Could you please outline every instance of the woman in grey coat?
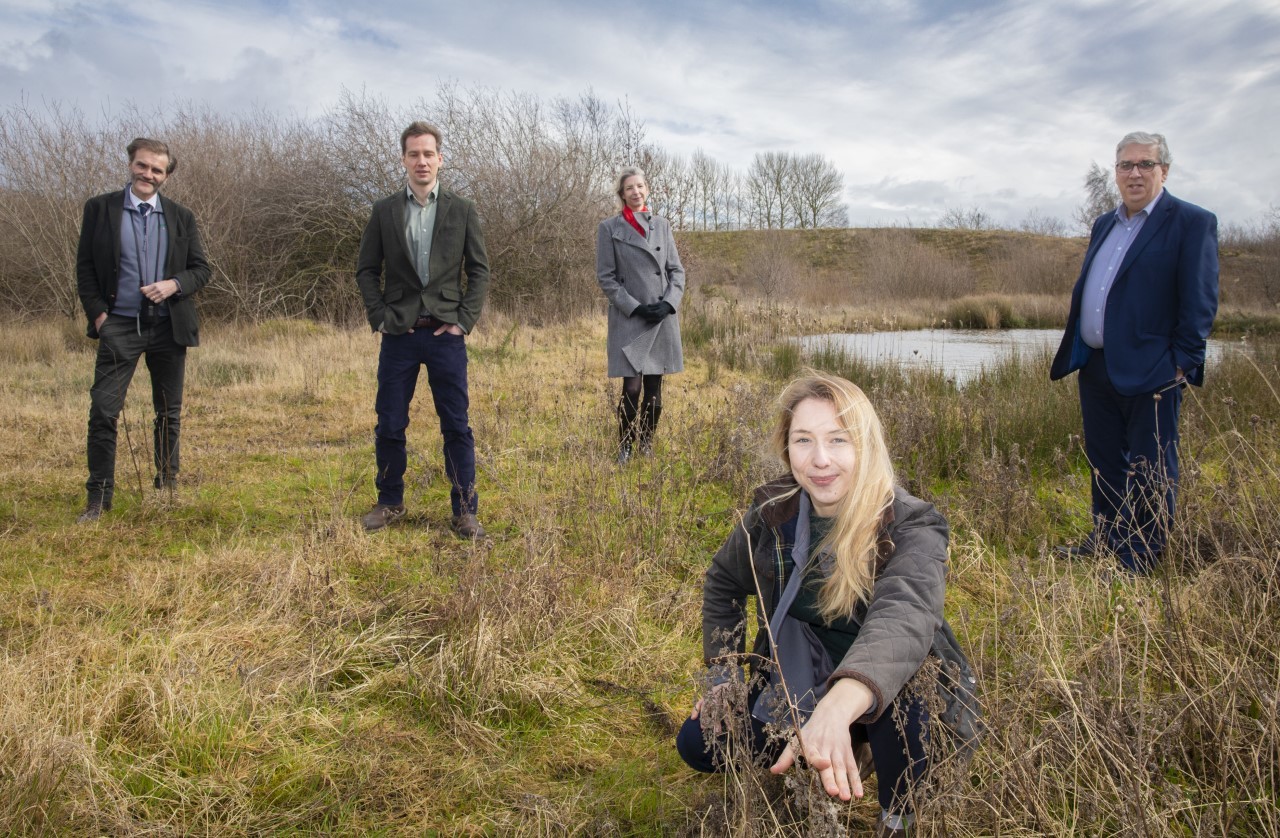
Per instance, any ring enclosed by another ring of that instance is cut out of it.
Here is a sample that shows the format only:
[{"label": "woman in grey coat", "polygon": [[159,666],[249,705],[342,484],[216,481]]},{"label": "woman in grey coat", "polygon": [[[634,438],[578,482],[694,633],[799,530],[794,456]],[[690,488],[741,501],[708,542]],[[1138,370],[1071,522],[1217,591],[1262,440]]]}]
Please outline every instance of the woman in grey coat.
[{"label": "woman in grey coat", "polygon": [[647,203],[649,191],[643,170],[628,166],[619,173],[616,192],[623,205],[621,213],[600,223],[597,234],[597,280],[609,301],[607,351],[609,378],[623,378],[622,394],[617,410],[619,433],[618,464],[627,463],[635,445],[646,455],[652,452],[652,438],[662,410],[662,375],[684,371],[678,314],[686,280],[668,220],[650,212]]}]

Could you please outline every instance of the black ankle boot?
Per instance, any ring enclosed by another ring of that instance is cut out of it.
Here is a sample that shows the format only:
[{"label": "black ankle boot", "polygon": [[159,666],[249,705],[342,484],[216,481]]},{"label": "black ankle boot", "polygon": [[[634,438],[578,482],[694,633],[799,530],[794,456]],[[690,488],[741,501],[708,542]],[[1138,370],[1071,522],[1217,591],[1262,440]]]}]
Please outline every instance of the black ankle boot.
[{"label": "black ankle boot", "polygon": [[619,434],[619,445],[617,457],[617,465],[624,465],[631,459],[633,446],[637,431],[637,420],[638,406],[636,400],[629,399],[624,392],[617,409]]},{"label": "black ankle boot", "polygon": [[660,403],[644,402],[641,407],[638,422],[637,436],[640,452],[643,456],[651,456],[653,452],[653,437],[662,412],[662,407]]}]

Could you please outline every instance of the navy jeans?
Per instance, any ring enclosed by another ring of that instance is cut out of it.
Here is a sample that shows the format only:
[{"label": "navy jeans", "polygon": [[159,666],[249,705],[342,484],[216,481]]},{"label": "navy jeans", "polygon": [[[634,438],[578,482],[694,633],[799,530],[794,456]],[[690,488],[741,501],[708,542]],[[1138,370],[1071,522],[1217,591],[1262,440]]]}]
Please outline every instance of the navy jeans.
[{"label": "navy jeans", "polygon": [[1176,386],[1158,393],[1124,396],[1116,391],[1107,374],[1103,351],[1095,350],[1079,373],[1078,383],[1086,454],[1092,469],[1091,496],[1096,537],[1114,551],[1125,568],[1140,572],[1150,572],[1163,549],[1173,513],[1178,475],[1178,421],[1182,393]]},{"label": "navy jeans", "polygon": [[468,417],[467,357],[464,337],[446,332],[436,336],[431,328],[423,328],[407,334],[382,336],[378,370],[378,390],[375,404],[378,421],[375,429],[376,483],[379,504],[398,505],[404,501],[404,476],[407,464],[406,432],[409,422],[409,408],[417,386],[420,366],[425,365],[442,436],[445,472],[450,482],[452,511],[455,516],[478,511],[478,497],[476,493],[474,440]]},{"label": "navy jeans", "polygon": [[185,373],[186,347],[175,342],[169,320],[164,318],[139,330],[136,318],[109,315],[99,331],[99,342],[88,424],[87,456],[89,475],[86,486],[89,503],[100,502],[109,509],[113,501],[118,419],[139,360],[144,354],[151,379],[154,412],[153,439],[154,462],[157,478],[173,478],[179,470],[179,439],[181,406]]},{"label": "navy jeans", "polygon": [[[921,699],[909,699],[900,692],[893,705],[873,723],[851,725],[850,730],[853,743],[869,742],[878,779],[878,798],[883,811],[901,815],[912,811],[910,792],[912,783],[922,778],[927,767],[927,730],[928,714]],[[705,741],[700,719],[687,718],[677,735],[676,746],[681,757],[691,768],[706,773],[721,771],[724,767],[723,753],[728,739],[727,732],[715,737],[710,748]],[[750,717],[752,757],[773,764],[786,744],[779,739],[769,740],[763,725],[758,719]]]}]

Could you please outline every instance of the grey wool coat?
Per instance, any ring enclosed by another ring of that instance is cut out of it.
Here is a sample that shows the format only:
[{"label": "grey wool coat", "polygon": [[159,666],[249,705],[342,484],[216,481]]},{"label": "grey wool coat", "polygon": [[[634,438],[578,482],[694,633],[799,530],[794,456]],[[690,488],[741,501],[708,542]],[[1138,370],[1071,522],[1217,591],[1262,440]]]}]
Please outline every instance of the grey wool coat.
[{"label": "grey wool coat", "polygon": [[[877,703],[859,723],[872,723],[885,711],[928,656],[952,635],[942,616],[949,534],[947,522],[934,506],[897,488],[890,508],[885,517],[870,603],[859,603],[851,616],[860,625],[857,638],[843,659],[835,663],[827,684],[845,676],[864,683],[874,695]],[[788,475],[757,488],[752,506],[714,558],[704,581],[703,615],[704,655],[708,666],[739,658],[746,648],[743,634],[748,596],[756,595],[758,626],[771,622],[787,581],[781,556],[792,549],[800,506],[795,479]],[[759,631],[753,649],[753,663],[771,659],[771,645],[767,632]],[[725,638],[734,638],[727,650]]]},{"label": "grey wool coat", "polygon": [[[660,216],[651,216],[647,241],[619,214],[600,223],[597,234],[596,268],[599,285],[609,301],[607,351],[609,378],[683,372],[683,358],[678,316],[685,285],[685,276],[669,222]],[[668,303],[677,311],[654,326],[633,313],[638,306],[659,301]]]}]

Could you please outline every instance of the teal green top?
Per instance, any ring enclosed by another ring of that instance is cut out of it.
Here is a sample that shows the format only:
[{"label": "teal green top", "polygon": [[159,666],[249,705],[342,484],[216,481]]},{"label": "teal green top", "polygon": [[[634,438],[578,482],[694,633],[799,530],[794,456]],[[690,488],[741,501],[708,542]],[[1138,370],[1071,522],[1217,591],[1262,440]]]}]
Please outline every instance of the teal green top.
[{"label": "teal green top", "polygon": [[[857,637],[858,627],[851,616],[838,618],[828,625],[819,613],[818,595],[825,578],[821,573],[817,550],[832,528],[835,519],[822,517],[811,511],[809,520],[810,534],[810,548],[804,581],[788,613],[791,617],[807,622],[825,649],[833,664],[838,666]],[[789,555],[784,560],[789,574],[795,567]]]}]

